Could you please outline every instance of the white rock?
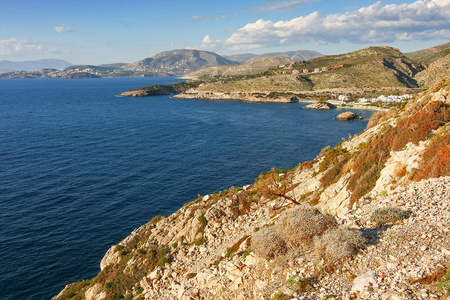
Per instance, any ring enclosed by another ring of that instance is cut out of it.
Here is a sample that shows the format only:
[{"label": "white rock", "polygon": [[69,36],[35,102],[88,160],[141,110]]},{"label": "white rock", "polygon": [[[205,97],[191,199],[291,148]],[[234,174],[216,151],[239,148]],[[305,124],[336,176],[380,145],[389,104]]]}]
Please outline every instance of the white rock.
[{"label": "white rock", "polygon": [[86,300],[101,300],[106,299],[106,292],[103,287],[99,282],[92,287],[88,289],[85,293],[85,296]]},{"label": "white rock", "polygon": [[369,271],[354,279],[351,290],[353,292],[364,292],[365,287],[374,286],[377,284],[376,277],[376,273],[373,271]]},{"label": "white rock", "polygon": [[161,276],[160,271],[159,269],[155,269],[155,270],[151,272],[148,276],[148,278],[152,280],[156,280],[160,278]]}]

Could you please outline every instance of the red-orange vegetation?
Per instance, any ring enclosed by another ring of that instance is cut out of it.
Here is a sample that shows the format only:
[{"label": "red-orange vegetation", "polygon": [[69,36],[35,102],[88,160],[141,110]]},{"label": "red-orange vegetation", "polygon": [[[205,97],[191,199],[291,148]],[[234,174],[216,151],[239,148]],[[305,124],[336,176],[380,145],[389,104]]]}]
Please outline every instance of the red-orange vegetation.
[{"label": "red-orange vegetation", "polygon": [[428,148],[424,153],[422,157],[422,162],[417,171],[414,175],[414,179],[417,180],[443,176],[450,175],[450,136],[448,135],[442,138],[437,138],[430,144]]},{"label": "red-orange vegetation", "polygon": [[[350,201],[351,206],[357,200],[370,191],[375,185],[378,179],[386,161],[390,154],[390,151],[397,151],[402,149],[410,142],[417,144],[421,141],[431,137],[432,131],[443,125],[450,120],[450,113],[443,102],[430,102],[414,114],[399,120],[396,126],[389,128],[376,139],[366,148],[361,151],[354,161],[353,168],[353,174],[350,178],[348,187],[352,194]],[[444,155],[445,151],[440,154]]]}]

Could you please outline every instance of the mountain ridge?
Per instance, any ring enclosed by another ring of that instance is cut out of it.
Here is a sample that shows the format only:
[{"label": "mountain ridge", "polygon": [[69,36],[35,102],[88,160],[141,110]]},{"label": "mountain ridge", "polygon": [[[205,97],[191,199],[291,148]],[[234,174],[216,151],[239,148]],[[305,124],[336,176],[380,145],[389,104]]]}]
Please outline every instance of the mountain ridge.
[{"label": "mountain ridge", "polygon": [[231,60],[241,63],[245,63],[255,59],[266,57],[282,57],[291,59],[299,61],[300,60],[308,60],[322,56],[324,56],[323,54],[316,51],[308,50],[298,50],[294,51],[276,52],[261,54],[254,54],[250,53],[230,55],[222,55]]},{"label": "mountain ridge", "polygon": [[211,67],[228,64],[236,64],[236,62],[226,59],[215,53],[207,51],[184,49],[179,49],[177,50],[167,51],[159,53],[151,57],[145,58],[133,63],[127,65],[121,68],[128,71],[151,72],[155,72],[171,74],[173,76],[181,76],[190,72],[203,68]]}]

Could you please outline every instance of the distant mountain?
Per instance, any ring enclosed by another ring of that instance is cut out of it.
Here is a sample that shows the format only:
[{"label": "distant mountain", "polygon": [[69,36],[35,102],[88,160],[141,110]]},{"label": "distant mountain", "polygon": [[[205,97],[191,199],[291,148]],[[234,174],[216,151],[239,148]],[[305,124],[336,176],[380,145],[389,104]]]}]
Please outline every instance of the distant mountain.
[{"label": "distant mountain", "polygon": [[239,63],[243,63],[248,62],[255,59],[265,57],[283,57],[291,59],[298,61],[308,60],[323,56],[325,55],[315,51],[305,50],[300,50],[296,51],[290,51],[284,52],[268,53],[259,55],[255,54],[248,53],[244,54],[239,54],[227,56],[222,56],[230,60],[235,61]]},{"label": "distant mountain", "polygon": [[159,53],[151,57],[145,58],[133,63],[126,65],[122,69],[129,71],[139,72],[160,73],[164,73],[175,76],[180,76],[205,68],[223,65],[237,64],[237,63],[212,52],[186,49],[182,49],[178,50],[168,51]]},{"label": "distant mountain", "polygon": [[63,69],[72,65],[71,63],[64,60],[54,59],[42,59],[42,60],[15,62],[6,60],[0,61],[0,72],[23,71],[36,71],[44,69]]},{"label": "distant mountain", "polygon": [[186,78],[192,78],[204,76],[233,76],[252,75],[260,73],[266,71],[270,68],[276,68],[281,65],[294,64],[295,60],[283,57],[263,57],[252,60],[248,62],[237,65],[226,65],[208,68],[199,70],[185,75]]}]

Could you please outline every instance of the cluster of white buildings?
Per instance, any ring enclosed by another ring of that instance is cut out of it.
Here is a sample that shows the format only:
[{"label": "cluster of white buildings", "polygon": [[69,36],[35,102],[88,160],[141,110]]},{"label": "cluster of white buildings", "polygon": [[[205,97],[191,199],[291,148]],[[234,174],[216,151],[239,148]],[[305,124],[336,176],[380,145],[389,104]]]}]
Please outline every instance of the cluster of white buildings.
[{"label": "cluster of white buildings", "polygon": [[402,95],[387,95],[389,96],[382,95],[378,97],[374,98],[366,99],[368,98],[359,98],[357,102],[357,103],[362,104],[370,104],[378,102],[387,103],[399,103],[404,102],[413,97],[413,95],[409,94],[406,94]]}]

